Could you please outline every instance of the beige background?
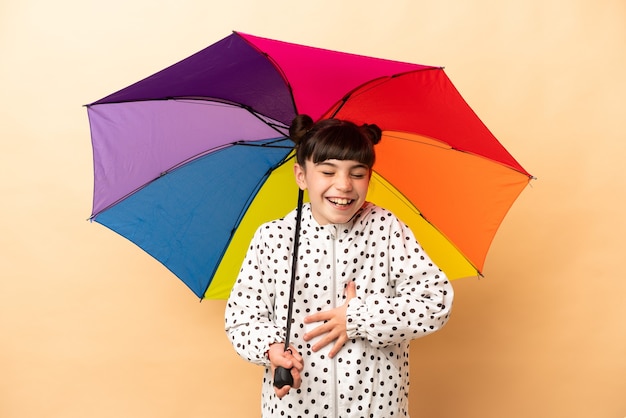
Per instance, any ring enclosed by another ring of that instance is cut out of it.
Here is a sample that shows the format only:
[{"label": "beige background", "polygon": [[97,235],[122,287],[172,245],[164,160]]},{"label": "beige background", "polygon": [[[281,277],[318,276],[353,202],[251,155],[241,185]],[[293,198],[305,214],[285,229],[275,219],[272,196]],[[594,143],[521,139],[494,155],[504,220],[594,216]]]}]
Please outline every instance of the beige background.
[{"label": "beige background", "polygon": [[100,225],[86,222],[91,210],[92,166],[86,104],[140,79],[199,50],[235,30],[322,47],[444,67],[459,90],[500,140],[538,180],[525,190],[500,229],[487,260],[484,278],[455,281],[456,307],[449,325],[440,333],[414,343],[412,353],[411,411],[414,417],[445,418],[558,417],[626,417],[626,280],[624,276],[625,194],[626,3],[622,0],[427,1],[329,0],[317,1],[95,0],[1,0],[0,5],[0,136],[1,253],[0,315],[0,417],[258,417],[260,370],[235,357],[222,331],[223,300],[201,302],[172,275],[137,248]]}]

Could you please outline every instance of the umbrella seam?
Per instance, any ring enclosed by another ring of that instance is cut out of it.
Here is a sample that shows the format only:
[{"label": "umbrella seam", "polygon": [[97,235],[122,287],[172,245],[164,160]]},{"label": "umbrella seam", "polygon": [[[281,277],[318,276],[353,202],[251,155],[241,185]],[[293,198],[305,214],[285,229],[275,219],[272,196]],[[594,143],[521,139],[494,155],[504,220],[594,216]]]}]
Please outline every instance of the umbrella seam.
[{"label": "umbrella seam", "polygon": [[242,208],[231,230],[226,244],[217,259],[218,261],[215,265],[212,271],[208,274],[209,280],[202,293],[201,299],[204,299],[204,296],[208,290],[221,263],[236,232],[250,207],[252,202],[265,183],[266,183],[273,171],[280,167],[288,161],[294,158],[294,153],[290,153],[278,163],[267,170],[265,174],[260,180],[254,190],[249,196]]},{"label": "umbrella seam", "polygon": [[240,33],[235,31],[234,33],[240,37],[247,44],[267,59],[270,64],[272,64],[277,71],[279,73],[289,92],[289,95],[291,99],[295,115],[299,115],[293,92],[292,87],[284,71],[280,65],[267,53],[251,42],[245,37]]},{"label": "umbrella seam", "polygon": [[[109,204],[105,207],[94,213],[87,219],[91,221],[95,220],[97,216],[145,188],[162,177],[173,172],[189,163],[209,154],[213,154],[225,149],[235,146],[241,146],[262,147],[286,149],[292,149],[292,146],[281,146],[262,144],[255,144],[240,140],[218,146],[201,152],[189,157],[185,160],[180,162],[161,172],[160,172],[158,176],[148,181]],[[268,172],[270,173],[275,169],[285,163],[290,158],[283,158],[276,166],[271,168]],[[276,138],[275,142],[288,139],[284,137],[282,138]]]},{"label": "umbrella seam", "polygon": [[397,196],[400,196],[402,201],[406,202],[406,205],[419,215],[426,222],[448,241],[476,272],[480,277],[483,277],[481,270],[477,268],[475,264],[459,249],[453,241],[449,239],[447,235],[442,232],[436,225],[429,221],[429,220],[417,206],[406,196],[402,192],[395,188],[391,186],[391,183],[383,176],[379,173],[374,170],[379,178],[383,180],[380,184],[384,187],[391,193]]},{"label": "umbrella seam", "polygon": [[370,84],[372,86],[362,92],[368,91],[368,90],[386,82],[392,79],[401,77],[406,75],[424,71],[439,70],[443,70],[443,67],[427,67],[395,74],[383,76],[368,81],[357,86],[349,92],[333,106],[328,110],[335,108],[335,110],[330,114],[328,118],[333,118],[343,107],[348,100],[353,96],[355,92],[361,89]]}]

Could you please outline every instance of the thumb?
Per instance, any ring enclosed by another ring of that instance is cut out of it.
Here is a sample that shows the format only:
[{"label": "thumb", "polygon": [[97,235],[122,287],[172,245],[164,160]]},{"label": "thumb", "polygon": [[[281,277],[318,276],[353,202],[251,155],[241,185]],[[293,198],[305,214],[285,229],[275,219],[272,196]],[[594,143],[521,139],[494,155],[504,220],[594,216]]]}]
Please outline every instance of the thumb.
[{"label": "thumb", "polygon": [[355,297],[356,297],[356,286],[354,281],[351,281],[347,283],[345,291],[346,296],[347,300],[348,301]]}]

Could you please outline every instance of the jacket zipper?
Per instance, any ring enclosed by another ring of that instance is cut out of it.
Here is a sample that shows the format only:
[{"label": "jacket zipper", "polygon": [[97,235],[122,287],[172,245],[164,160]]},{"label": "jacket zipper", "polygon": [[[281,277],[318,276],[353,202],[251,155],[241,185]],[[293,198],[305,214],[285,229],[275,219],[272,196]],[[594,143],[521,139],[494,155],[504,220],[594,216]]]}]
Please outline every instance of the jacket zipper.
[{"label": "jacket zipper", "polygon": [[[336,270],[336,238],[337,228],[333,225],[334,230],[331,230],[332,250],[332,266],[333,296],[333,309],[337,307],[338,287],[337,283]],[[332,367],[333,391],[333,408],[335,413],[334,416],[339,417],[338,404],[338,391],[337,368],[336,355],[332,360],[331,369]]]}]

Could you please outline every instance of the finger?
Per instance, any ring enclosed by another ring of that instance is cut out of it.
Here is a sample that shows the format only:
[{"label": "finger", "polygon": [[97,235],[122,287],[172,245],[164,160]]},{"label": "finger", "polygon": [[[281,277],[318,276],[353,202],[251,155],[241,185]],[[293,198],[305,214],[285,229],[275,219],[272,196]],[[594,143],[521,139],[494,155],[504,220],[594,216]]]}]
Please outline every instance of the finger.
[{"label": "finger", "polygon": [[275,386],[275,392],[279,399],[281,399],[288,393],[291,388],[291,386],[284,386],[281,388],[276,388]]},{"label": "finger", "polygon": [[354,281],[351,281],[347,283],[345,291],[346,296],[347,300],[349,300],[355,297],[356,297],[356,285]]},{"label": "finger", "polygon": [[347,340],[346,338],[341,337],[339,338],[338,338],[332,349],[331,349],[329,353],[329,357],[332,358],[339,352],[344,345]]},{"label": "finger", "polygon": [[330,332],[329,332],[322,337],[317,343],[312,346],[312,350],[315,352],[326,346],[334,341],[341,335],[334,331]]},{"label": "finger", "polygon": [[294,357],[293,356],[291,360],[292,366],[289,368],[293,370],[293,369],[302,370],[303,368],[303,363],[302,358],[298,359]]},{"label": "finger", "polygon": [[305,341],[308,341],[314,338],[325,334],[331,331],[333,327],[331,323],[330,322],[326,322],[316,327],[310,331],[306,333],[305,333],[303,337]]},{"label": "finger", "polygon": [[[277,367],[280,366],[288,369],[292,367],[292,360],[294,357],[288,352],[286,350],[285,352],[283,346],[271,346],[268,353],[269,359],[273,367]],[[292,348],[294,351],[296,350]]]},{"label": "finger", "polygon": [[298,370],[294,368],[291,370],[291,374],[293,378],[293,383],[292,387],[295,389],[299,389],[301,385],[301,376],[299,370]]},{"label": "finger", "polygon": [[329,311],[322,311],[315,313],[308,316],[304,318],[304,322],[307,323],[320,322],[325,321],[330,318]]},{"label": "finger", "polygon": [[301,362],[303,361],[303,358],[297,350],[292,346],[290,346],[291,351],[291,355],[295,361],[302,363]]},{"label": "finger", "polygon": [[272,358],[272,363],[277,367],[283,367],[287,369],[289,369],[293,367],[293,362],[292,357],[288,357],[287,355],[282,355],[280,356],[276,356],[273,360]]},{"label": "finger", "polygon": [[294,361],[293,364],[292,369],[295,369],[299,371],[302,370],[304,365],[302,361]]}]

